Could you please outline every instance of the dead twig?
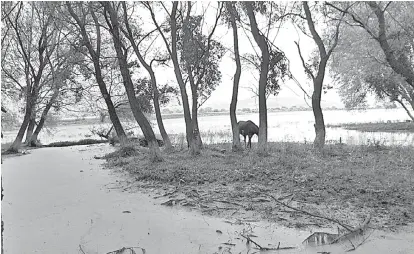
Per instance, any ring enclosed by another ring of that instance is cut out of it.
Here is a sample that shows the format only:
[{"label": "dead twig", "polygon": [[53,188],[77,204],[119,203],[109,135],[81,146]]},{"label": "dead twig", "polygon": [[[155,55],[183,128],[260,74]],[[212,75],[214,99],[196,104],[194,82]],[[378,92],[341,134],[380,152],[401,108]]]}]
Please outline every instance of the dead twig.
[{"label": "dead twig", "polygon": [[355,246],[351,241],[351,243],[353,246],[353,248],[346,251],[346,252],[350,252],[355,250],[360,246],[365,243],[366,240],[370,237],[373,232],[373,230],[367,237],[363,239],[363,241]]},{"label": "dead twig", "polygon": [[186,199],[182,198],[180,199],[171,199],[160,204],[163,205],[168,206],[172,206],[178,204],[182,201]]},{"label": "dead twig", "polygon": [[82,253],[85,254],[86,254],[82,248],[82,247],[79,243],[79,248]]},{"label": "dead twig", "polygon": [[225,203],[237,206],[243,207],[244,209],[244,206],[240,204],[233,202],[225,200],[212,200],[218,202]]},{"label": "dead twig", "polygon": [[299,209],[286,204],[280,201],[276,198],[273,196],[269,194],[264,194],[266,195],[273,199],[275,202],[290,209],[297,211],[310,216],[318,218],[327,220],[335,223],[341,226],[351,232],[354,229],[350,226],[346,225],[343,223],[335,219],[330,218],[325,216],[315,214]]},{"label": "dead twig", "polygon": [[348,239],[349,237],[353,237],[364,232],[368,225],[371,219],[371,215],[369,215],[360,226],[356,228],[345,234],[339,236],[331,242],[331,244],[336,243],[340,241],[345,238]]},{"label": "dead twig", "polygon": [[257,246],[260,250],[269,250],[268,248],[264,247],[263,247],[254,241],[249,237],[242,234],[239,234],[249,242],[247,243],[251,242]]},{"label": "dead twig", "polygon": [[280,247],[280,242],[279,242],[277,247],[276,248],[270,247],[263,247],[256,242],[254,241],[248,236],[241,234],[239,235],[246,239],[248,243],[251,242],[257,246],[257,248],[258,248],[263,251],[274,250],[281,250],[294,249],[297,247]]},{"label": "dead twig", "polygon": [[162,197],[168,196],[174,194],[178,191],[178,188],[175,188],[175,190],[170,192],[166,192],[165,194],[158,196],[154,197],[154,199],[156,199]]}]

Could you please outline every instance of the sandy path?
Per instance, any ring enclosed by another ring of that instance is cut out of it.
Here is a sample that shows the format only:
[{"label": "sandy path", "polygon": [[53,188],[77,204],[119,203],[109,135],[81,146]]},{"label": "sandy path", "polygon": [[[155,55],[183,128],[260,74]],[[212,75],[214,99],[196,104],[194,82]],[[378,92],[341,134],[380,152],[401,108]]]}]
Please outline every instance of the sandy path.
[{"label": "sandy path", "polygon": [[[61,148],[49,148],[34,150],[28,155],[5,160],[2,169],[4,185],[4,197],[2,211],[5,224],[4,239],[4,253],[80,253],[79,244],[86,253],[103,253],[130,246],[139,246],[145,248],[148,253],[211,253],[217,250],[220,243],[229,241],[237,226],[230,226],[221,220],[202,216],[181,210],[168,208],[154,204],[154,200],[138,193],[128,193],[115,189],[111,190],[107,188],[119,177],[99,165],[103,161],[91,159],[95,155],[104,155],[107,145],[102,146]],[[216,233],[216,229],[223,229],[223,234]],[[128,210],[132,213],[122,213]]]},{"label": "sandy path", "polygon": [[[148,253],[214,253],[223,242],[231,242],[238,245],[231,247],[232,253],[247,252],[245,243],[236,239],[237,235],[246,225],[229,225],[221,219],[200,216],[199,214],[161,206],[154,202],[160,202],[138,193],[130,193],[108,188],[120,177],[99,165],[102,161],[92,159],[94,155],[104,155],[108,150],[108,145],[97,145],[89,147],[49,148],[34,150],[28,155],[6,159],[2,167],[4,190],[4,199],[2,203],[2,213],[5,224],[4,239],[4,249],[6,253],[82,253],[79,249],[80,244],[85,253],[105,253],[125,247],[138,246],[146,249]],[[283,246],[296,246],[300,248],[293,251],[286,251],[282,253],[316,253],[316,251],[328,250],[333,251],[332,247],[305,248],[299,244],[309,235],[309,231],[298,231],[281,227],[274,224],[258,224],[253,225],[255,235],[259,236],[258,241],[264,245],[281,241]],[[402,253],[409,253],[414,247],[414,237],[412,233],[406,238],[406,234],[389,237],[380,234],[371,242],[364,245],[354,253],[388,253],[396,248]],[[343,253],[337,247],[335,253]],[[217,229],[222,230],[222,234],[216,233]],[[229,246],[221,245],[223,249]]]}]

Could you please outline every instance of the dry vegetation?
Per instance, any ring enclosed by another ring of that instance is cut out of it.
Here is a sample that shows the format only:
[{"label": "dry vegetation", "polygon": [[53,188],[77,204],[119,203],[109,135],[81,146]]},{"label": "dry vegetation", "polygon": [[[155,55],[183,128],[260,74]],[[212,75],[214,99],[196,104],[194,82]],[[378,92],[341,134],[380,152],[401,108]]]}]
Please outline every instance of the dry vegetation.
[{"label": "dry vegetation", "polygon": [[311,145],[292,143],[270,143],[270,156],[260,158],[254,150],[234,153],[229,150],[229,144],[221,144],[206,146],[201,156],[191,157],[186,149],[164,154],[165,161],[154,164],[150,163],[145,149],[136,147],[137,151],[133,156],[108,156],[108,166],[120,167],[130,175],[127,189],[134,187],[144,189],[153,194],[158,192],[166,205],[180,205],[198,209],[207,214],[229,217],[234,216],[255,219],[266,219],[278,222],[291,227],[301,227],[310,225],[327,226],[330,222],[308,216],[289,209],[272,200],[271,195],[284,203],[297,208],[337,219],[349,225],[357,226],[368,214],[372,214],[372,223],[374,227],[393,229],[414,221],[414,147],[355,146],[337,145],[327,145],[323,153],[315,153]]}]

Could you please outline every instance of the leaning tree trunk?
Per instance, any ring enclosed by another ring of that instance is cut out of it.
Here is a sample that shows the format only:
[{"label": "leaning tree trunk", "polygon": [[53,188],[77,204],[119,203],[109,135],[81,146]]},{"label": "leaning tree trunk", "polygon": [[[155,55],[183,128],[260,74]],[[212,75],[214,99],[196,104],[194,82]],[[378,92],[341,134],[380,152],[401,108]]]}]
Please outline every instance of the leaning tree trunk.
[{"label": "leaning tree trunk", "polygon": [[83,39],[83,41],[92,59],[95,71],[95,77],[104,100],[107,107],[109,116],[118,137],[121,145],[127,144],[127,137],[117,114],[113,103],[109,94],[105,83],[103,78],[102,73],[100,62],[100,45],[101,41],[100,32],[100,25],[98,22],[97,18],[93,12],[91,12],[93,17],[96,29],[96,36],[97,50],[95,51],[88,37],[88,34],[86,30],[85,25],[76,14],[72,8],[70,3],[66,1],[66,5],[70,14],[75,20],[80,30],[80,33]]},{"label": "leaning tree trunk", "polygon": [[315,135],[314,145],[316,148],[321,149],[324,147],[325,143],[325,139],[326,133],[325,128],[324,119],[321,107],[321,95],[323,80],[323,78],[319,77],[317,77],[314,81],[314,91],[312,95],[312,105],[313,113],[315,118],[315,122],[314,126],[315,130],[316,137]]},{"label": "leaning tree trunk", "polygon": [[152,82],[153,90],[153,99],[155,115],[156,115],[157,124],[159,128],[160,133],[163,139],[165,147],[166,150],[170,150],[172,149],[172,145],[169,137],[165,129],[162,118],[159,101],[159,94],[155,79],[155,74],[154,76],[154,80],[152,76],[151,78]]},{"label": "leaning tree trunk", "polygon": [[[401,98],[401,101],[400,99],[396,99],[396,100],[404,109],[412,121],[414,121],[414,117],[413,114],[411,114],[410,110],[408,108],[404,103]],[[409,102],[413,110],[414,108],[414,103],[410,101],[411,102]]]},{"label": "leaning tree trunk", "polygon": [[238,40],[238,34],[236,21],[235,16],[235,9],[233,3],[230,2],[226,2],[228,10],[230,14],[230,21],[232,28],[233,32],[234,54],[235,54],[236,70],[233,81],[233,90],[231,102],[230,107],[230,117],[233,137],[232,142],[232,151],[238,151],[242,150],[240,142],[240,138],[239,127],[238,127],[236,114],[237,104],[238,90],[241,73],[241,64],[239,51]]},{"label": "leaning tree trunk", "polygon": [[24,135],[29,123],[31,117],[33,105],[32,100],[33,100],[32,96],[28,95],[27,94],[25,113],[24,118],[17,135],[14,141],[10,147],[9,147],[8,151],[13,153],[17,153],[19,148],[20,148],[23,138]]},{"label": "leaning tree trunk", "polygon": [[178,31],[177,25],[176,18],[178,3],[177,1],[174,1],[170,17],[171,33],[171,50],[169,50],[169,43],[166,38],[165,38],[161,28],[158,24],[155,18],[155,15],[150,8],[151,17],[159,32],[163,38],[165,44],[169,52],[174,67],[174,71],[180,90],[184,115],[185,124],[186,128],[186,134],[187,144],[189,148],[192,140],[192,121],[191,117],[189,104],[188,100],[188,96],[185,83],[182,76],[178,59],[177,50],[177,29]]},{"label": "leaning tree trunk", "polygon": [[30,118],[26,132],[25,144],[30,144],[31,137],[32,137],[35,126],[35,119],[36,117],[33,111],[31,117],[32,118]]},{"label": "leaning tree trunk", "polygon": [[248,17],[249,17],[252,34],[257,44],[261,50],[262,55],[261,64],[260,76],[259,81],[259,126],[258,149],[258,153],[263,155],[267,153],[267,114],[266,95],[265,93],[269,68],[269,63],[270,59],[268,46],[264,35],[260,33],[258,27],[252,5],[250,2],[246,2],[246,6]]},{"label": "leaning tree trunk", "polygon": [[[148,146],[150,151],[150,157],[152,161],[161,161],[162,159],[158,143],[152,128],[149,122],[145,116],[140,109],[138,101],[136,97],[134,88],[130,73],[128,67],[126,52],[124,54],[122,47],[122,42],[120,36],[120,32],[118,19],[116,11],[112,7],[110,2],[105,2],[101,4],[103,4],[106,12],[109,14],[110,21],[112,26],[110,29],[112,35],[112,39],[116,52],[118,60],[118,64],[120,69],[121,75],[124,81],[123,83],[125,88],[132,112],[136,121],[140,127],[143,133],[145,138],[148,142]],[[109,20],[106,21],[109,23]]]},{"label": "leaning tree trunk", "polygon": [[124,1],[122,4],[124,12],[124,20],[125,26],[127,31],[123,31],[129,40],[140,62],[144,67],[150,75],[152,87],[153,95],[153,99],[154,109],[159,130],[164,142],[165,148],[167,150],[172,150],[172,145],[170,139],[165,129],[161,113],[159,99],[159,94],[156,77],[151,65],[147,63],[141,54],[139,50],[138,46],[133,37],[133,33],[129,24],[126,5]]},{"label": "leaning tree trunk", "polygon": [[41,117],[37,126],[35,130],[28,143],[28,145],[32,147],[36,147],[38,142],[38,136],[40,132],[44,126],[47,116],[48,113],[56,99],[58,95],[58,92],[55,92],[52,96],[52,97],[48,102],[45,107],[42,113]]}]

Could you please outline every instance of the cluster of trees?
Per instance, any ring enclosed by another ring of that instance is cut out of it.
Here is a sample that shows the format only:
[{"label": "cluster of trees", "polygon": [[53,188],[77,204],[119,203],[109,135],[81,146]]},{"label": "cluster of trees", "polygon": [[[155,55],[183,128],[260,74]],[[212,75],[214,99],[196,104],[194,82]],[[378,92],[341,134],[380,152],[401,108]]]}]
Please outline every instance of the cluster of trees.
[{"label": "cluster of trees", "polygon": [[[325,143],[325,126],[321,104],[323,91],[332,87],[324,82],[328,66],[339,86],[345,103],[348,107],[359,106],[364,103],[366,96],[371,92],[381,99],[386,98],[403,106],[412,119],[414,107],[414,78],[413,41],[414,29],[413,4],[409,2],[317,2],[313,3],[303,2],[277,3],[273,2],[218,2],[205,4],[188,1],[184,2],[2,2],[2,38],[1,47],[2,95],[17,101],[24,101],[24,117],[16,138],[9,151],[17,151],[23,141],[24,134],[28,144],[35,145],[50,110],[79,109],[95,110],[103,115],[107,112],[122,145],[128,141],[119,116],[127,109],[142,131],[149,144],[152,160],[157,161],[162,159],[154,131],[145,114],[149,112],[155,112],[158,127],[167,149],[171,149],[171,143],[164,127],[160,106],[168,103],[172,96],[179,95],[183,111],[187,143],[192,155],[199,155],[202,145],[198,121],[199,108],[208,100],[212,93],[221,82],[222,76],[219,65],[224,55],[230,51],[235,65],[230,113],[233,136],[232,150],[236,151],[241,149],[236,115],[238,91],[243,65],[259,73],[257,94],[259,102],[259,134],[258,153],[267,154],[267,108],[266,101],[269,95],[277,95],[284,81],[294,78],[289,68],[289,61],[283,51],[274,44],[274,37],[285,24],[293,24],[313,40],[316,46],[314,52],[307,58],[302,52],[300,43],[296,42],[298,56],[302,63],[304,71],[313,85],[311,99],[315,122],[315,147],[322,148]],[[157,80],[157,71],[160,66],[173,68],[178,88],[168,84],[160,85]],[[240,30],[247,35],[256,54],[241,54],[239,47]],[[224,26],[231,32],[233,41],[231,50],[225,47],[216,32]]]}]

